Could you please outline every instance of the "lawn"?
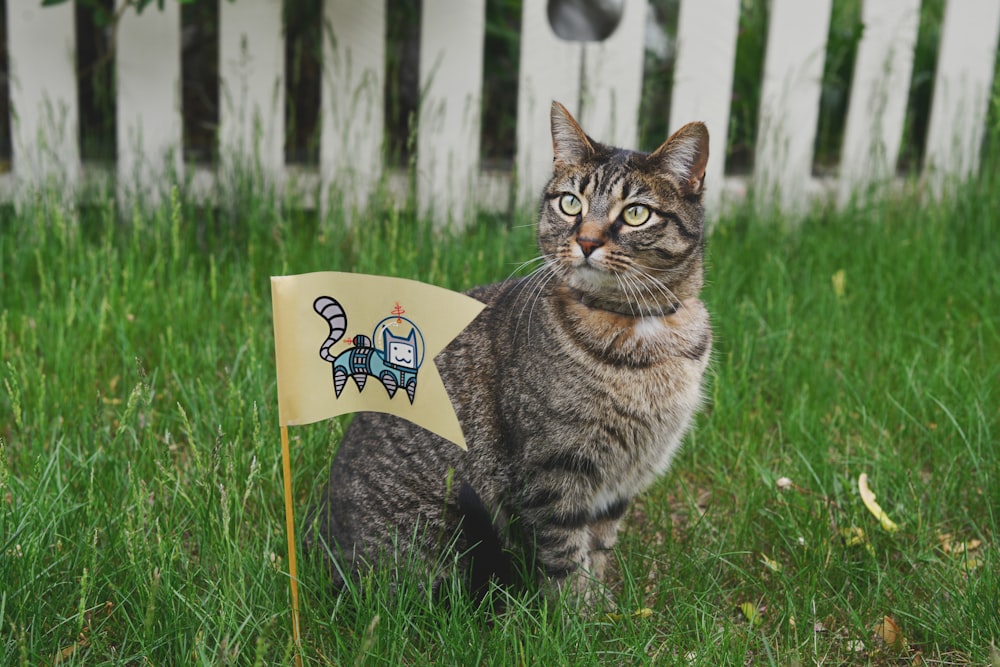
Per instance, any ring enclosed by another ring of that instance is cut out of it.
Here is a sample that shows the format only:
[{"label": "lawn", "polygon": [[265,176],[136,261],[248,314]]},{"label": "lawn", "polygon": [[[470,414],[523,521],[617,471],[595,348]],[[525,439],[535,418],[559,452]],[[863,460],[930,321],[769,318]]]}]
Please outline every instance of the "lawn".
[{"label": "lawn", "polygon": [[[1000,166],[988,164],[978,179],[939,204],[910,194],[837,212],[818,210],[796,226],[741,206],[718,222],[709,240],[707,300],[717,338],[707,404],[672,471],[634,504],[619,548],[614,602],[590,616],[528,593],[505,596],[506,611],[492,615],[457,591],[442,602],[427,599],[416,581],[391,595],[378,583],[337,596],[328,589],[321,564],[300,560],[304,663],[309,664],[918,664],[999,665],[1000,634],[1000,306]],[[373,210],[350,226],[337,218],[324,221],[258,189],[218,209],[204,209],[182,193],[164,204],[122,212],[106,197],[66,207],[54,192],[0,214],[0,664],[293,664],[268,276],[322,270],[356,271],[409,277],[456,289],[506,278],[535,253],[530,220],[483,216],[465,231],[437,234],[407,211]],[[321,487],[344,425],[335,420],[292,430],[295,506],[300,520]],[[887,530],[861,500],[857,481],[863,473],[896,531]]]}]

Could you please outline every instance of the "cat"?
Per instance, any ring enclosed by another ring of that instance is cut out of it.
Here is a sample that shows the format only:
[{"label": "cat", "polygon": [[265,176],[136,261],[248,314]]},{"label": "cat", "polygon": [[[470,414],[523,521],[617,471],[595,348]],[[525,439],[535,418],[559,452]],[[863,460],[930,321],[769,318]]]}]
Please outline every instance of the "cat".
[{"label": "cat", "polygon": [[545,590],[599,600],[610,552],[630,502],[668,468],[703,399],[702,380],[711,355],[712,333],[708,311],[698,297],[704,281],[704,215],[702,197],[710,139],[703,123],[687,123],[651,154],[606,146],[589,137],[562,104],[552,102],[553,173],[541,197],[537,228],[540,267],[527,276],[473,289],[467,293],[487,304],[482,314],[435,359],[469,443],[467,452],[409,422],[380,413],[358,413],[348,428],[333,461],[328,483],[312,513],[313,540],[333,558],[336,584],[374,568],[410,569],[438,584],[454,567],[474,591],[481,591],[489,584],[537,583]]},{"label": "cat", "polygon": [[407,337],[397,336],[390,332],[388,327],[382,326],[383,345],[381,350],[376,348],[369,337],[359,334],[352,337],[353,347],[335,356],[328,350],[343,338],[347,324],[346,314],[342,305],[332,297],[322,296],[314,301],[314,310],[327,321],[331,332],[321,346],[320,357],[332,364],[335,395],[340,396],[349,376],[353,379],[359,391],[363,391],[369,376],[378,378],[391,399],[400,387],[404,387],[411,405],[415,398],[418,364],[416,329],[411,329]]}]

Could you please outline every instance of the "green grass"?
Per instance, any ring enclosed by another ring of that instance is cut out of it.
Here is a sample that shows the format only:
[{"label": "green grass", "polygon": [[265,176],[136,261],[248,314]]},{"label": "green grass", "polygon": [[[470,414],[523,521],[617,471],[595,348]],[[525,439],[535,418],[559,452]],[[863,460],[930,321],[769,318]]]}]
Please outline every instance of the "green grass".
[{"label": "green grass", "polygon": [[[306,664],[912,664],[997,664],[1000,630],[998,434],[1000,430],[1000,232],[1000,172],[988,165],[981,179],[939,205],[905,197],[838,213],[817,212],[793,230],[744,210],[720,221],[710,241],[706,299],[714,315],[716,341],[708,404],[672,472],[637,502],[618,550],[615,605],[626,619],[584,616],[526,594],[507,599],[508,611],[492,617],[458,593],[435,605],[414,581],[392,596],[376,584],[335,597],[316,562],[300,561]],[[505,278],[535,251],[529,224],[484,218],[464,233],[437,235],[407,212],[374,211],[351,227],[302,213],[260,192],[231,208],[203,210],[184,199],[122,217],[111,203],[65,209],[46,196],[20,210],[0,208],[0,664],[290,664],[292,650],[268,275],[350,269],[410,277],[458,289]],[[319,490],[343,429],[333,421],[292,430],[295,501],[299,520]],[[883,507],[902,528],[884,532],[857,494],[857,475],[867,473]],[[906,638],[906,647],[879,642],[874,628],[889,615]],[[942,548],[979,539],[968,559]],[[853,546],[843,534],[861,528],[867,542]],[[626,617],[641,607],[653,610],[649,617]],[[775,483],[783,476],[794,484],[783,492]]]}]

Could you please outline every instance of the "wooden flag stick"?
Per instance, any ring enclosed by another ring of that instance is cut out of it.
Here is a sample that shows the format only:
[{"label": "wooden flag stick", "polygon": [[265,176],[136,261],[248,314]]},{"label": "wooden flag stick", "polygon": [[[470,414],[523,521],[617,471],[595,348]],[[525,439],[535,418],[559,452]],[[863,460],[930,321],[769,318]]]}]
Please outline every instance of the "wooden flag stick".
[{"label": "wooden flag stick", "polygon": [[294,523],[292,483],[289,442],[287,426],[282,425],[281,430],[286,526],[288,549],[288,559],[292,608],[292,628],[295,651],[296,666],[302,667],[301,653],[301,642],[298,595],[298,584],[296,554],[296,544],[294,530]]}]

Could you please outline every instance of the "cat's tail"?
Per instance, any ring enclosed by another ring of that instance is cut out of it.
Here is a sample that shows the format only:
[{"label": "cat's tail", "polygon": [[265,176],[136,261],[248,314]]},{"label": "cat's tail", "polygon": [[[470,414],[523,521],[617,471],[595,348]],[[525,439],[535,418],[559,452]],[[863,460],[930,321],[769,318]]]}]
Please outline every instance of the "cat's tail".
[{"label": "cat's tail", "polygon": [[347,319],[345,310],[339,302],[329,296],[320,296],[313,303],[314,310],[328,323],[330,330],[329,336],[322,345],[320,351],[320,356],[323,360],[333,363],[337,357],[330,352],[330,348],[343,338],[347,325]]}]

